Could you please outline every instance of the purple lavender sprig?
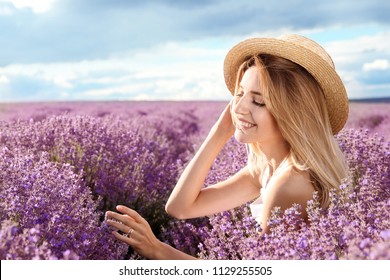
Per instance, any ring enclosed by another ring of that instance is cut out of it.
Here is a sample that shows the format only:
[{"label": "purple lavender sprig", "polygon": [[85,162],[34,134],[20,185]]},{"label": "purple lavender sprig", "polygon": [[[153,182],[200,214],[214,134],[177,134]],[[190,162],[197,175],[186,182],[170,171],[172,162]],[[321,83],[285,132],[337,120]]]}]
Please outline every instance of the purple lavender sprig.
[{"label": "purple lavender sprig", "polygon": [[[71,251],[82,259],[118,258],[125,253],[126,248],[122,246],[122,250],[116,245],[113,237],[107,234],[100,222],[101,213],[97,210],[98,200],[93,199],[90,189],[85,186],[80,175],[74,173],[72,167],[68,164],[61,164],[51,162],[47,153],[32,154],[25,150],[15,149],[11,150],[3,146],[0,150],[0,180],[1,184],[0,193],[0,214],[1,220],[10,220],[16,223],[21,230],[32,229],[28,231],[33,235],[33,229],[39,229],[39,240],[36,240],[37,245],[48,244],[44,246],[50,249],[51,254],[62,259],[64,252]],[[16,258],[24,257],[28,255],[16,256]]]},{"label": "purple lavender sprig", "polygon": [[[389,241],[388,237],[390,216],[389,173],[389,144],[384,142],[382,138],[374,135],[369,135],[367,131],[351,130],[345,130],[338,135],[338,140],[346,155],[350,168],[348,177],[340,186],[340,192],[331,192],[331,204],[327,210],[320,210],[317,195],[310,201],[306,210],[309,218],[309,223],[304,223],[300,217],[301,209],[297,204],[282,213],[279,209],[275,209],[269,223],[271,232],[260,237],[256,230],[256,226],[251,218],[247,205],[211,217],[209,221],[210,226],[200,228],[204,240],[198,244],[200,250],[198,256],[208,259],[379,259],[390,259],[390,252],[388,248]],[[232,170],[219,162],[221,168],[213,171],[219,173],[214,177],[219,179],[229,176]]]}]

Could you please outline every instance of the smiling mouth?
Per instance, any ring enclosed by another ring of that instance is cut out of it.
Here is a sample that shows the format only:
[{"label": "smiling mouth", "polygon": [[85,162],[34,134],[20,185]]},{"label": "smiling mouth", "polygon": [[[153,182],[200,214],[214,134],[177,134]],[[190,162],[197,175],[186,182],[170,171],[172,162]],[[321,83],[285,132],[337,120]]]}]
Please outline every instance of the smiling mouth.
[{"label": "smiling mouth", "polygon": [[256,126],[256,125],[245,121],[239,120],[238,123],[240,128],[245,129],[249,129]]}]

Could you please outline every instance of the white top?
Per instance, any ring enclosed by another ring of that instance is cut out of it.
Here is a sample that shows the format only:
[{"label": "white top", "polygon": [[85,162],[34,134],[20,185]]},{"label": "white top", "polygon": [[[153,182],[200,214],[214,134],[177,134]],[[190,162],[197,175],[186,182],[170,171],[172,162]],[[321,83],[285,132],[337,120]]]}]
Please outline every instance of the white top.
[{"label": "white top", "polygon": [[[267,185],[269,181],[269,168],[268,165],[264,171],[264,174],[262,178],[262,186],[260,190],[260,196],[248,206],[250,206],[251,213],[255,220],[261,225],[261,219],[263,207],[263,202],[265,199],[267,195]],[[285,160],[278,166],[278,167],[275,171],[275,175],[279,169],[289,161]]]},{"label": "white top", "polygon": [[264,197],[266,194],[266,186],[268,182],[269,172],[269,167],[267,167],[265,171],[265,173],[262,179],[262,186],[260,190],[260,196],[253,202],[249,205],[250,207],[251,213],[253,218],[261,225],[261,218],[263,206],[263,201]]}]

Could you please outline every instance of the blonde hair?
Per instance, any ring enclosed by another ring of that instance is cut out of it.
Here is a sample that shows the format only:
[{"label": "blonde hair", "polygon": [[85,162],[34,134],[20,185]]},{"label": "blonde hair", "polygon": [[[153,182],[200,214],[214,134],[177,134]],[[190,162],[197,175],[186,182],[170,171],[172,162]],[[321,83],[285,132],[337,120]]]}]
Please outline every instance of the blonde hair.
[{"label": "blonde hair", "polygon": [[[236,84],[236,92],[238,92],[240,82],[246,70],[253,66],[257,67],[261,78],[261,89],[266,107],[275,119],[281,134],[290,147],[288,158],[289,162],[298,170],[308,172],[314,187],[318,192],[321,206],[326,208],[329,204],[329,193],[332,188],[337,192],[342,179],[346,177],[347,169],[343,154],[333,136],[322,89],[313,77],[301,66],[289,60],[274,55],[262,54],[247,59],[239,68]],[[256,171],[262,174],[266,166],[266,161],[258,143],[249,143],[248,164],[252,172]]]}]

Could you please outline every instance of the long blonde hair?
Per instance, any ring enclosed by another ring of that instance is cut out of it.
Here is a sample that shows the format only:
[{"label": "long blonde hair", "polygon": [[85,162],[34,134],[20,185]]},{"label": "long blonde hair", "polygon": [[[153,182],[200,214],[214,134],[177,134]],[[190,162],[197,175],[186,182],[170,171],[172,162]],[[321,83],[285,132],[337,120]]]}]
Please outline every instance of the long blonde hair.
[{"label": "long blonde hair", "polygon": [[[322,89],[313,77],[301,66],[289,60],[273,55],[261,54],[247,59],[239,69],[236,84],[236,93],[245,71],[250,67],[254,66],[258,69],[261,79],[261,89],[266,107],[273,116],[283,137],[290,146],[289,160],[295,169],[308,172],[314,187],[318,192],[321,206],[326,208],[329,204],[329,193],[331,189],[337,190],[342,180],[347,175],[347,167],[342,153],[333,136]],[[249,143],[248,164],[252,172],[256,171],[262,174],[265,167],[265,158],[258,143]]]}]

